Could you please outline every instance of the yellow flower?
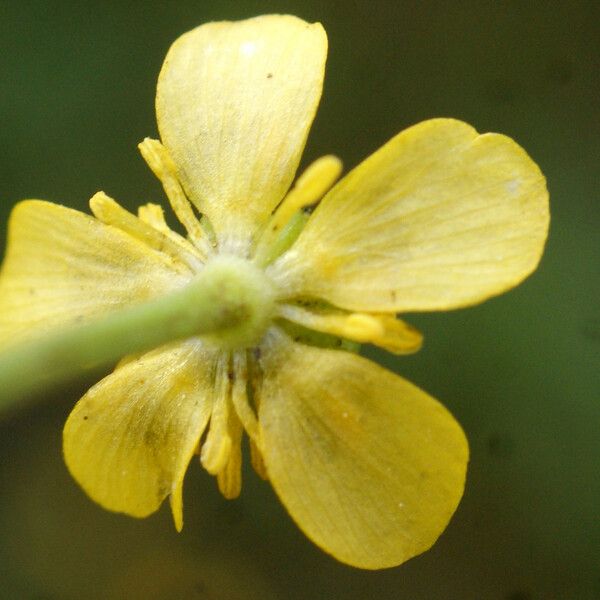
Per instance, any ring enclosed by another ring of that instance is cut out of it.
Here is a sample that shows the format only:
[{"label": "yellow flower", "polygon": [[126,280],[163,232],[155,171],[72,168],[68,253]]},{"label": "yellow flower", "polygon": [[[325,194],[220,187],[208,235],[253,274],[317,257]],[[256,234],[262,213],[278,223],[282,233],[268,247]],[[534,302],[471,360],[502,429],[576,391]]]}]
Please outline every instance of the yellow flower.
[{"label": "yellow flower", "polygon": [[[183,288],[200,272],[212,268],[244,273],[258,288],[260,313],[242,332],[193,338],[125,359],[77,403],[64,429],[64,456],[70,472],[92,499],[106,508],[141,518],[154,512],[169,496],[176,527],[182,528],[182,481],[194,453],[228,499],[240,494],[243,431],[249,435],[252,465],[261,476],[268,478],[293,519],[312,541],[341,561],[366,569],[394,566],[428,549],[445,528],[462,495],[469,449],[461,427],[439,403],[412,384],[347,350],[347,341],[375,344],[399,354],[418,350],[421,334],[395,317],[396,313],[452,309],[475,304],[515,286],[538,266],[548,229],[548,199],[542,172],[513,140],[498,134],[480,135],[465,122],[434,118],[397,135],[336,184],[342,166],[331,155],[313,163],[289,191],[321,93],[327,47],[324,29],[291,16],[269,16],[238,22],[208,23],[185,34],[171,46],[159,77],[156,104],[161,141],[147,139],[139,146],[145,159],[161,181],[175,213],[187,231],[187,239],[169,229],[159,206],[147,204],[134,217],[101,192],[90,200],[94,218],[61,206],[34,200],[20,203],[11,217],[8,249],[0,283],[0,333],[4,341],[22,339],[49,328],[81,321]],[[321,200],[311,216],[303,209]]]}]

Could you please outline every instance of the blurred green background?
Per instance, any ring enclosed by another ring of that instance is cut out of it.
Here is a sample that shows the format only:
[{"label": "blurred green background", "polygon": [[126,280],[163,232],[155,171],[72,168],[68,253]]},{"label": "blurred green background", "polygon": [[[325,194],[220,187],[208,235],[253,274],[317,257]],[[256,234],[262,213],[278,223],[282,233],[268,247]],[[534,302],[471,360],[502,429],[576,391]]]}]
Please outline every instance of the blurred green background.
[{"label": "blurred green background", "polygon": [[471,309],[409,318],[426,334],[426,345],[419,354],[404,359],[365,352],[425,388],[452,410],[466,429],[473,450],[466,495],[447,531],[429,552],[396,569],[366,573],[343,566],[318,550],[297,530],[269,487],[247,469],[241,499],[229,503],[219,496],[213,479],[193,464],[185,481],[185,531],[176,535],[167,508],[143,522],[105,512],[88,500],[68,475],[61,459],[61,428],[71,406],[92,382],[82,381],[48,395],[46,402],[0,423],[0,598],[37,600],[114,599],[344,599],[571,600],[600,598],[600,210],[598,178],[600,162],[600,3],[593,1],[416,2],[314,0],[211,2],[181,0],[177,2],[0,2],[0,222],[5,223],[12,205],[22,198],[43,198],[86,210],[88,197],[101,188],[131,208],[148,201],[165,202],[159,186],[137,153],[136,143],[156,131],[153,107],[156,77],[169,44],[181,33],[208,20],[237,19],[269,12],[288,12],[325,25],[331,43],[324,97],[306,151],[304,164],[324,153],[336,153],[350,168],[401,129],[432,116],[463,118],[481,131],[499,131],[514,137],[535,158],[548,178],[553,219],[546,253],[538,271],[517,290]]}]

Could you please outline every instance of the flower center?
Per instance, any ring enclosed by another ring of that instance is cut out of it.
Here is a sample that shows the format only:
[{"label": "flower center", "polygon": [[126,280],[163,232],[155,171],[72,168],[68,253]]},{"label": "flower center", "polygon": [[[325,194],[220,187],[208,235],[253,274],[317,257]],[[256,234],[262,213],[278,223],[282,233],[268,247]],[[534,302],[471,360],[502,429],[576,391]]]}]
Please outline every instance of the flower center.
[{"label": "flower center", "polygon": [[222,348],[231,350],[247,348],[256,345],[261,339],[275,314],[275,291],[272,282],[261,269],[246,259],[230,255],[217,255],[210,259],[199,274],[211,300],[221,307],[225,322],[231,322],[231,326],[221,329],[216,333],[203,336],[207,341]]}]

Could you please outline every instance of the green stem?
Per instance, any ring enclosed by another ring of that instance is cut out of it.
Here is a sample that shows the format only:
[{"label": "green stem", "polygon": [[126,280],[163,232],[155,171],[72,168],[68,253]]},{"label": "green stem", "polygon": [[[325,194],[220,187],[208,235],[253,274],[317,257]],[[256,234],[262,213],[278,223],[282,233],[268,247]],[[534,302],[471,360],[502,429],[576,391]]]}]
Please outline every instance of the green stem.
[{"label": "green stem", "polygon": [[171,341],[205,334],[231,336],[232,332],[246,328],[260,308],[260,299],[257,295],[259,284],[252,275],[239,270],[236,265],[225,265],[225,268],[206,269],[186,287],[155,300],[122,309],[81,325],[72,325],[52,330],[40,337],[13,347],[0,353],[0,411],[18,407],[25,400],[52,386],[72,379],[83,372],[111,365],[125,355],[146,351]]}]

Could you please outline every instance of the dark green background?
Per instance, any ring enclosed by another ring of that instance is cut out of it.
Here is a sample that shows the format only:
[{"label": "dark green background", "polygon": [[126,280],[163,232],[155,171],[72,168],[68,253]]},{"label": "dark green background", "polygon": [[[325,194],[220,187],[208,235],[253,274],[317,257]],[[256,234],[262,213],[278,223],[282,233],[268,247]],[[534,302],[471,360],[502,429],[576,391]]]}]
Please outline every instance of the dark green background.
[{"label": "dark green background", "polygon": [[288,1],[255,2],[0,2],[0,217],[3,224],[14,202],[36,196],[84,209],[89,197],[100,188],[130,207],[149,201],[165,202],[160,189],[134,146],[146,135],[156,135],[153,107],[156,76],[168,46],[179,34],[207,20],[242,18],[268,12],[288,12],[323,23],[330,37],[330,52],[324,96],[305,154],[305,163],[324,153],[337,153],[350,168],[402,128],[432,116],[463,118],[482,131],[500,131],[513,137],[527,149],[547,175],[552,207],[551,236],[539,271],[515,291],[472,309],[413,317],[427,338],[423,351],[407,359],[378,355],[376,359],[422,386],[449,406],[468,432],[473,454],[465,498],[445,534],[431,551],[396,569],[366,573],[340,565],[316,548],[295,528],[271,490],[248,470],[241,499],[228,503],[217,494],[214,481],[194,463],[185,481],[185,532],[176,535],[166,508],[143,522],[107,513],[89,501],[69,477],[61,459],[61,428],[66,415],[89,381],[49,395],[47,402],[0,425],[0,597],[37,600],[104,599],[340,599],[575,600],[600,598],[600,313],[600,221],[598,176],[600,163],[600,11],[595,1],[533,2]]}]

